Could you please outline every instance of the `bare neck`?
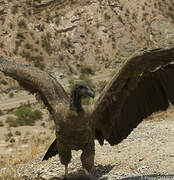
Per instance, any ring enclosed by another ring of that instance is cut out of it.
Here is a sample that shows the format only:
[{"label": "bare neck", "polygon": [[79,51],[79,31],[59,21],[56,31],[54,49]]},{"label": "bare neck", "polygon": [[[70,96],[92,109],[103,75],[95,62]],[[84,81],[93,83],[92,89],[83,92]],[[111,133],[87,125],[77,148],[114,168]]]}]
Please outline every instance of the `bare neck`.
[{"label": "bare neck", "polygon": [[76,111],[79,115],[80,114],[84,112],[81,101],[82,101],[82,97],[78,94],[78,92],[72,90],[70,98],[70,110]]}]

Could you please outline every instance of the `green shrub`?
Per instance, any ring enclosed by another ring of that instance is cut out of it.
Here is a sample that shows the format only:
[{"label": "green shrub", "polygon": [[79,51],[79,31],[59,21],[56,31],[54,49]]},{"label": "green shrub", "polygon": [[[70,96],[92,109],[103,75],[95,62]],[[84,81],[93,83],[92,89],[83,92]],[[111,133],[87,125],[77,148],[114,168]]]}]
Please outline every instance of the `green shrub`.
[{"label": "green shrub", "polygon": [[18,125],[18,124],[15,118],[11,116],[8,116],[6,119],[6,123],[11,127],[17,127]]},{"label": "green shrub", "polygon": [[10,98],[13,98],[14,97],[14,93],[12,92],[10,92],[9,95]]},{"label": "green shrub", "polygon": [[4,124],[1,120],[0,122],[0,127],[3,127],[4,125]]},{"label": "green shrub", "polygon": [[42,118],[42,113],[38,110],[33,111],[29,106],[23,106],[21,107],[17,110],[16,110],[14,114],[17,116],[17,120],[18,124],[22,126],[23,125],[34,125],[35,121]]}]

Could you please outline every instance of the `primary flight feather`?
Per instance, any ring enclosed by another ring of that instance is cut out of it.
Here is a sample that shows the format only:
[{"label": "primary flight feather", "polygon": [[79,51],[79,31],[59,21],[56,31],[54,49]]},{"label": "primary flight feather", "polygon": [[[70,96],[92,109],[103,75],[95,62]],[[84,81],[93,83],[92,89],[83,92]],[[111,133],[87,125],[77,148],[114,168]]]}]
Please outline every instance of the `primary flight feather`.
[{"label": "primary flight feather", "polygon": [[145,118],[152,114],[154,112],[167,109],[170,103],[174,104],[174,48],[165,48],[163,49],[158,49],[141,52],[128,59],[120,71],[116,73],[103,91],[101,95],[94,105],[94,109],[84,109],[81,104],[81,99],[87,96],[94,97],[93,91],[84,83],[79,83],[74,86],[71,91],[70,98],[60,84],[51,75],[36,68],[8,61],[1,57],[0,60],[0,71],[9,76],[17,80],[22,87],[33,93],[37,93],[47,107],[54,119],[56,128],[56,138],[48,150],[43,159],[45,160],[57,154],[58,152],[61,163],[65,165],[65,173],[67,176],[67,168],[71,158],[71,150],[82,150],[81,160],[83,168],[89,172],[94,165],[94,156],[95,152],[94,143],[94,139],[97,139],[102,146],[105,139],[112,145],[115,145],[119,143],[128,136],[133,129]]}]

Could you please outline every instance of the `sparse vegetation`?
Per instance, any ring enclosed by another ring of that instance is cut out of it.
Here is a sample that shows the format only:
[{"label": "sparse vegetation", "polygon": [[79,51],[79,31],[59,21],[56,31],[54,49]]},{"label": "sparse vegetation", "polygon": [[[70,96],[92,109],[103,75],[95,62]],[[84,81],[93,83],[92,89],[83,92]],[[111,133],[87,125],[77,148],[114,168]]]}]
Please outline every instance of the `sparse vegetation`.
[{"label": "sparse vegetation", "polygon": [[83,74],[89,74],[94,75],[95,73],[94,68],[90,65],[86,63],[82,64],[81,67],[80,72]]},{"label": "sparse vegetation", "polygon": [[4,125],[4,124],[1,120],[0,122],[0,127],[3,127]]},{"label": "sparse vegetation", "polygon": [[51,44],[51,35],[52,34],[48,33],[44,36],[42,36],[42,42],[41,40],[42,44],[42,48],[50,55],[51,55],[53,50]]},{"label": "sparse vegetation", "polygon": [[25,46],[26,49],[32,49],[33,48],[32,44],[28,43],[26,43]]},{"label": "sparse vegetation", "polygon": [[18,12],[18,5],[14,5],[11,9],[11,13],[13,14],[17,14]]},{"label": "sparse vegetation", "polygon": [[37,110],[32,111],[34,110],[30,109],[32,108],[28,106],[23,106],[21,107],[17,110],[16,110],[14,114],[15,114],[17,118],[16,119],[19,125],[34,125],[35,121],[41,119],[42,119],[42,115],[41,111]]},{"label": "sparse vegetation", "polygon": [[14,93],[12,92],[9,93],[9,98],[13,98],[14,97]]},{"label": "sparse vegetation", "polygon": [[24,33],[19,33],[19,31],[16,35],[16,38],[19,39],[24,40],[25,38],[23,34]]},{"label": "sparse vegetation", "polygon": [[18,26],[19,28],[23,28],[26,29],[27,27],[27,26],[24,19],[23,19],[18,22]]},{"label": "sparse vegetation", "polygon": [[10,127],[17,127],[18,125],[18,123],[15,117],[11,116],[7,116],[6,121],[6,122],[9,126]]},{"label": "sparse vegetation", "polygon": [[4,115],[4,113],[0,108],[0,116]]},{"label": "sparse vegetation", "polygon": [[0,48],[3,48],[4,47],[4,43],[2,42],[0,42]]},{"label": "sparse vegetation", "polygon": [[109,16],[106,12],[104,15],[104,19],[107,21],[111,19],[110,14]]},{"label": "sparse vegetation", "polygon": [[11,138],[10,141],[10,143],[15,143],[15,139],[13,138]]},{"label": "sparse vegetation", "polygon": [[21,134],[21,132],[17,130],[16,132],[15,130],[15,135],[20,136]]},{"label": "sparse vegetation", "polygon": [[5,135],[9,138],[11,138],[13,135],[11,131],[10,131]]},{"label": "sparse vegetation", "polygon": [[43,123],[42,121],[41,126],[45,128],[46,126],[44,121]]}]

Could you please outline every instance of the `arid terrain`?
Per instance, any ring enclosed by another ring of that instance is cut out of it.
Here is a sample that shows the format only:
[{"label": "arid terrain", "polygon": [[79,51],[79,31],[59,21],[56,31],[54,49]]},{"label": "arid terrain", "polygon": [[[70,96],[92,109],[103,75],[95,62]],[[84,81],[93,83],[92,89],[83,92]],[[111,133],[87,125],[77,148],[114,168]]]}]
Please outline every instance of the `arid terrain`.
[{"label": "arid terrain", "polygon": [[[106,141],[102,148],[96,141],[96,148],[95,167],[92,174],[102,179],[119,179],[130,178],[130,180],[143,179],[174,179],[174,153],[173,149],[174,145],[174,112],[173,107],[170,107],[168,111],[156,113],[151,116],[142,122],[123,142],[116,146],[111,147]],[[35,123],[35,126],[25,126],[6,128],[8,127],[0,127],[0,143],[1,141],[0,150],[1,161],[0,170],[0,177],[3,179],[49,179],[55,177],[61,177],[64,173],[64,167],[60,163],[58,156],[53,157],[47,161],[42,162],[41,160],[46,149],[55,137],[53,129],[48,128],[53,126],[53,123],[49,119],[48,113],[45,111],[43,121]],[[75,152],[74,150],[72,160],[69,166],[69,170],[70,174],[79,173],[81,169],[80,152]],[[13,135],[7,141],[6,139],[9,132]],[[44,127],[39,124],[44,121],[46,125]],[[2,115],[0,119],[6,118],[6,115]],[[14,142],[10,140],[14,138]]]},{"label": "arid terrain", "polygon": [[[69,93],[73,83],[77,80],[83,80],[87,81],[96,93],[96,100],[107,83],[111,78],[133,54],[144,49],[174,46],[174,0],[76,0],[7,0],[0,0],[0,55],[10,60],[35,66],[43,70],[48,72],[56,78]],[[54,138],[54,124],[48,112],[41,103],[37,103],[35,97],[27,92],[21,89],[16,81],[7,77],[0,73],[0,179],[49,179],[55,176],[62,177],[65,168],[61,165],[57,156],[45,162],[40,162],[46,150]],[[95,166],[93,174],[102,179],[128,179],[132,180],[147,179],[174,179],[174,112],[172,106],[168,111],[156,113],[142,122],[131,134],[128,138],[118,145],[113,147],[109,146],[106,142],[102,148],[96,141],[96,155]],[[25,124],[17,112],[24,113],[20,108],[28,105],[24,112],[37,115],[32,125]],[[70,173],[75,173],[79,171],[81,167],[80,158],[80,152],[74,152],[73,158],[70,167]],[[86,105],[90,105],[94,101],[87,101],[82,102]]]}]

